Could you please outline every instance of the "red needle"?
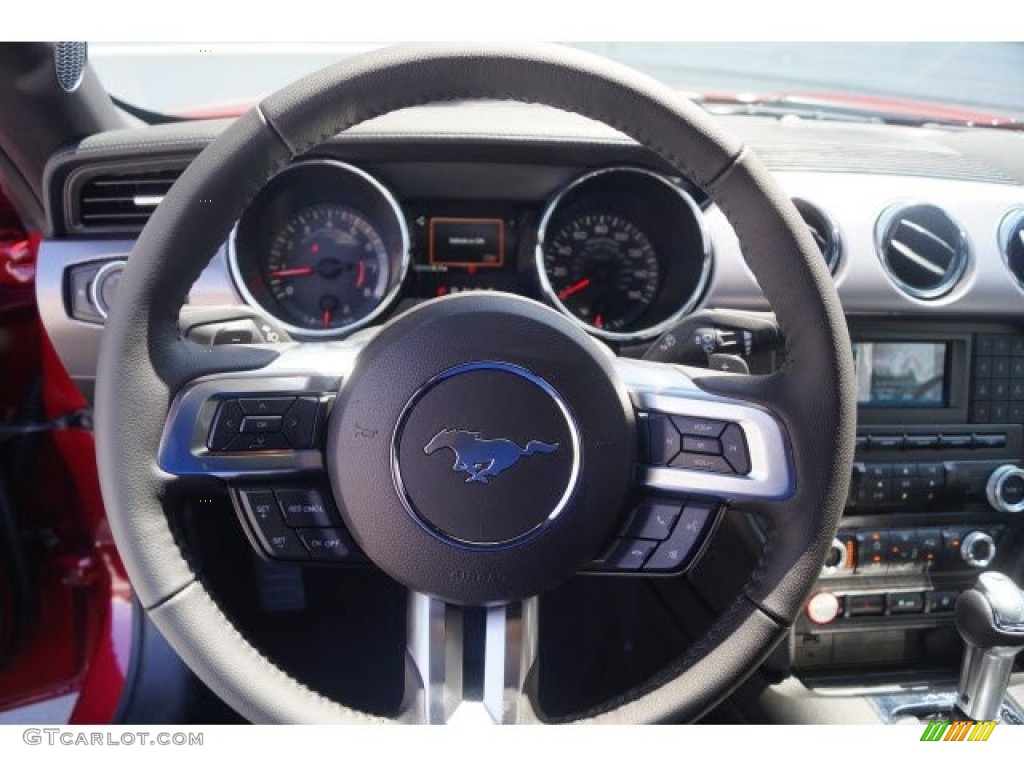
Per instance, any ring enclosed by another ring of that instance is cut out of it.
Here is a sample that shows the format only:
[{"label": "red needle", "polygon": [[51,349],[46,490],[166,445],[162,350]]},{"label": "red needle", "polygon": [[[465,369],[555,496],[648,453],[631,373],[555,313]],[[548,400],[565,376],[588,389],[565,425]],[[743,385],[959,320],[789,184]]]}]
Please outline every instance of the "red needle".
[{"label": "red needle", "polygon": [[594,324],[596,328],[601,329],[603,328],[603,318],[601,314],[596,314],[594,320]]},{"label": "red needle", "polygon": [[357,277],[355,285],[358,288],[362,288],[365,280],[366,274],[365,262],[359,260],[358,265],[358,270]]},{"label": "red needle", "polygon": [[557,296],[561,301],[587,288],[591,283],[590,277],[586,277],[559,292]]},{"label": "red needle", "polygon": [[270,272],[270,276],[273,278],[280,278],[312,275],[314,271],[313,267],[304,267],[286,268]]},{"label": "red needle", "polygon": [[332,317],[332,313],[328,310],[323,310],[322,320],[323,328],[327,329],[330,325]]}]

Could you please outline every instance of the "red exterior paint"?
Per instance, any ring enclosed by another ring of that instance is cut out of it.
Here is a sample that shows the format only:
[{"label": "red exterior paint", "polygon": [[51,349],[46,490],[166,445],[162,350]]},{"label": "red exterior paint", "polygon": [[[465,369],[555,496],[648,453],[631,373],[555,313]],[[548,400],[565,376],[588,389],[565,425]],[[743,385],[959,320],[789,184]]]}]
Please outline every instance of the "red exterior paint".
[{"label": "red exterior paint", "polygon": [[[25,476],[7,485],[27,549],[32,585],[32,614],[26,634],[14,657],[0,669],[0,711],[79,691],[71,721],[78,723],[110,723],[123,689],[131,643],[131,593],[125,573],[110,536],[98,484],[92,432],[72,428],[50,433],[39,441],[38,451]],[[47,419],[88,406],[64,369],[40,323],[34,301],[34,264],[40,236],[24,234],[11,224],[10,210],[0,202],[0,248],[0,368],[0,414],[6,417],[24,397],[33,373],[42,371],[43,408]],[[0,600],[11,600],[8,585],[0,578]]]}]

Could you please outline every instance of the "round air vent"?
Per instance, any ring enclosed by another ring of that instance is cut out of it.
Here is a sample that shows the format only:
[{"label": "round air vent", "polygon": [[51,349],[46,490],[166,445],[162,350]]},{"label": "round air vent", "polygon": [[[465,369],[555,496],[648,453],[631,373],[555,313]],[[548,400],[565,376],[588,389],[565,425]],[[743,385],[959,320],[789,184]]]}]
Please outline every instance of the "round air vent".
[{"label": "round air vent", "polygon": [[897,204],[887,209],[879,219],[877,227],[877,245],[879,255],[892,280],[907,294],[920,299],[934,299],[949,293],[963,275],[967,265],[969,250],[966,237],[957,224],[941,209],[931,204]]},{"label": "round air vent", "polygon": [[818,246],[829,269],[830,273],[834,274],[838,266],[841,253],[841,242],[838,228],[830,217],[818,207],[804,200],[795,198],[793,203],[809,228],[811,234]]},{"label": "round air vent", "polygon": [[1024,208],[1017,208],[1009,212],[1004,218],[999,229],[999,237],[1000,249],[1006,264],[1015,277],[1021,287],[1024,287]]}]

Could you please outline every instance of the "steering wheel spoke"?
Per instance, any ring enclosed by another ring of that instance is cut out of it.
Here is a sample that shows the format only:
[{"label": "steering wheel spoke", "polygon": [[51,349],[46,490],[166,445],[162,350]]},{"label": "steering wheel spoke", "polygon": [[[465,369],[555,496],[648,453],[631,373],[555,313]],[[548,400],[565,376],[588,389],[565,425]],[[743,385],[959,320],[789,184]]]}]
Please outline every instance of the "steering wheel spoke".
[{"label": "steering wheel spoke", "polygon": [[[467,609],[420,593],[410,592],[407,626],[407,653],[409,671],[403,719],[418,723],[478,725],[513,724],[534,719],[533,710],[525,690],[537,658],[538,636],[538,599],[534,598],[485,608]],[[475,625],[483,631],[471,631],[469,611],[477,612]],[[482,659],[482,664],[466,665],[466,658]]]},{"label": "steering wheel spoke", "polygon": [[781,500],[791,496],[795,480],[787,437],[783,426],[767,408],[751,401],[715,394],[700,388],[682,367],[621,358],[615,364],[624,380],[641,421],[641,463],[638,473],[638,485],[650,492],[702,496],[725,500],[758,499]]},{"label": "steering wheel spoke", "polygon": [[362,343],[353,341],[331,344],[295,344],[285,349],[271,364],[259,369],[207,374],[191,380],[180,388],[170,407],[159,446],[158,463],[161,471],[176,477],[214,477],[231,480],[254,480],[284,477],[298,473],[323,472],[323,432],[330,407],[343,379],[351,370]]}]

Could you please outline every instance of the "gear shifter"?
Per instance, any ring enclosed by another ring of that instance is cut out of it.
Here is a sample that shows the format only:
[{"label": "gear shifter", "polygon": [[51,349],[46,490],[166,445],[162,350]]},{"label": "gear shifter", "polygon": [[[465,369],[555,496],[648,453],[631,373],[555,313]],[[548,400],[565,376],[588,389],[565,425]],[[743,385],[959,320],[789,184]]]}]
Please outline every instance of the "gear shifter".
[{"label": "gear shifter", "polygon": [[960,596],[955,607],[955,622],[966,648],[955,705],[957,712],[974,721],[994,720],[998,719],[1006,692],[1015,657],[1024,647],[1024,592],[1006,575],[995,572],[986,572],[979,577],[977,585]]}]

